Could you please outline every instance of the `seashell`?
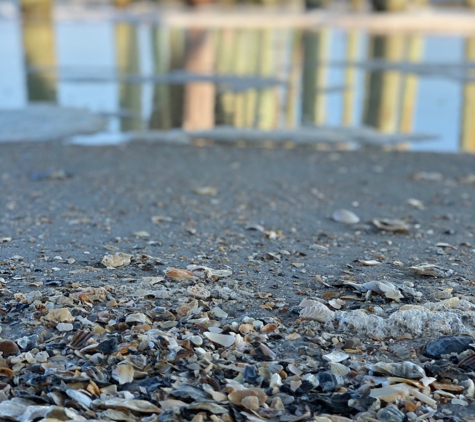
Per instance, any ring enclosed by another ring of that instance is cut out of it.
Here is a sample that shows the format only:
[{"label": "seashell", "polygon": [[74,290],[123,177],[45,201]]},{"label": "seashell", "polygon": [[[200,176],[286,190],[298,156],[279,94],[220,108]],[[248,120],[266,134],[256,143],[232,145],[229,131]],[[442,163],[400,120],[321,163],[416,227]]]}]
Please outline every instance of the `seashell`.
[{"label": "seashell", "polygon": [[402,220],[394,219],[374,219],[371,221],[374,226],[380,230],[383,230],[389,232],[397,232],[401,233],[408,232],[411,227]]},{"label": "seashell", "polygon": [[91,332],[83,330],[78,330],[74,336],[73,337],[69,345],[67,346],[73,349],[79,349],[84,347],[89,339],[94,335]]},{"label": "seashell", "polygon": [[244,368],[244,380],[249,383],[252,384],[256,384],[261,377],[257,371],[256,367],[253,365],[246,365]]},{"label": "seashell", "polygon": [[16,340],[16,342],[21,349],[28,351],[36,347],[38,343],[38,339],[39,337],[37,334],[33,334],[33,335],[21,337],[21,338]]},{"label": "seashell", "polygon": [[[219,414],[227,414],[228,410],[223,406],[210,402],[197,402],[199,403],[194,403],[190,404],[187,406],[187,410],[202,410],[207,411],[214,415]],[[162,419],[162,414],[160,417],[161,421]]]},{"label": "seashell", "polygon": [[200,299],[206,299],[210,297],[211,296],[211,292],[203,287],[202,285],[198,284],[199,285],[189,286],[187,289],[188,294],[192,296],[196,297]]},{"label": "seashell", "polygon": [[307,305],[301,310],[299,314],[302,319],[314,320],[321,322],[327,322],[333,320],[335,316],[334,312],[321,303],[316,301],[309,300],[305,303],[314,302],[311,304]]},{"label": "seashell", "polygon": [[355,224],[360,222],[360,218],[354,213],[351,211],[344,209],[341,209],[334,211],[332,215],[332,219],[337,222],[345,224]]},{"label": "seashell", "polygon": [[168,268],[165,274],[166,277],[174,281],[184,281],[196,279],[196,277],[194,273],[188,270],[184,270],[171,267],[169,268]]},{"label": "seashell", "polygon": [[215,306],[215,307],[211,309],[211,313],[218,318],[226,318],[228,317],[228,313],[227,313],[217,306]]},{"label": "seashell", "polygon": [[403,296],[398,289],[394,284],[386,281],[372,281],[361,284],[361,288],[364,289],[369,290],[394,300],[399,301]]},{"label": "seashell", "polygon": [[277,355],[268,346],[263,343],[252,344],[255,348],[254,351],[258,357],[259,359],[270,361],[275,359]]},{"label": "seashell", "polygon": [[341,363],[335,362],[329,362],[330,370],[331,373],[339,375],[344,377],[349,374],[350,370],[351,369]]},{"label": "seashell", "polygon": [[144,324],[146,323],[151,324],[151,322],[150,320],[145,314],[141,313],[132,313],[127,316],[125,320],[126,323],[135,323]]},{"label": "seashell", "polygon": [[406,361],[401,363],[390,363],[380,362],[373,365],[373,370],[380,372],[393,375],[397,377],[407,378],[412,379],[419,379],[427,376],[423,368],[409,361]]},{"label": "seashell", "polygon": [[46,320],[50,322],[57,323],[61,322],[70,323],[74,322],[75,319],[67,308],[60,308],[56,309],[51,309],[45,317]]},{"label": "seashell", "polygon": [[316,375],[319,385],[324,392],[328,392],[333,391],[340,387],[340,386],[344,385],[344,378],[340,375],[328,372],[321,372]]},{"label": "seashell", "polygon": [[104,256],[101,262],[104,266],[114,268],[125,266],[129,265],[131,262],[132,255],[127,254],[120,252],[118,252],[113,255],[112,254],[108,254]]},{"label": "seashell", "polygon": [[339,351],[333,351],[332,353],[328,354],[322,356],[322,358],[330,362],[341,362],[349,358],[350,357],[347,353]]},{"label": "seashell", "polygon": [[128,364],[119,364],[112,372],[112,377],[118,381],[120,385],[123,385],[132,382],[134,378],[134,369],[132,365]]},{"label": "seashell", "polygon": [[87,410],[89,410],[91,406],[92,402],[92,400],[89,396],[84,390],[77,390],[69,388],[64,392],[75,401],[82,407]]},{"label": "seashell", "polygon": [[242,401],[247,397],[252,396],[258,398],[258,405],[261,406],[264,404],[268,397],[261,388],[250,388],[231,392],[228,396],[228,400],[232,403],[239,406],[242,405]]},{"label": "seashell", "polygon": [[424,354],[430,357],[440,359],[444,355],[448,355],[454,353],[459,354],[473,347],[469,346],[475,342],[473,338],[469,336],[442,336],[438,338],[438,339],[428,343],[425,348]]},{"label": "seashell", "polygon": [[88,377],[96,382],[101,383],[108,383],[110,379],[108,372],[97,367],[92,366],[88,366],[84,371],[84,372]]},{"label": "seashell", "polygon": [[28,404],[24,403],[18,398],[14,398],[11,400],[7,400],[0,402],[0,413],[2,418],[9,420],[18,421],[23,420],[22,418],[27,408]]},{"label": "seashell", "polygon": [[205,391],[212,396],[213,400],[220,402],[226,401],[227,400],[227,396],[224,394],[218,391],[215,391],[211,385],[209,384],[203,384],[203,390]]},{"label": "seashell", "polygon": [[110,354],[114,353],[117,349],[117,338],[113,337],[99,343],[96,348],[99,351],[105,354]]},{"label": "seashell", "polygon": [[278,324],[274,323],[271,323],[264,325],[261,329],[262,332],[269,333],[274,332],[277,328],[278,330]]},{"label": "seashell", "polygon": [[259,408],[259,401],[258,397],[254,396],[246,396],[248,397],[243,398],[241,402],[241,405],[247,409],[252,410],[258,410]]},{"label": "seashell", "polygon": [[214,196],[216,195],[218,191],[217,188],[210,186],[206,186],[202,187],[199,187],[194,189],[194,193],[198,194],[199,195],[205,195]]},{"label": "seashell", "polygon": [[408,267],[415,272],[420,275],[434,277],[449,277],[454,274],[454,270],[450,269],[446,269],[434,264],[428,264],[424,263],[419,265]]},{"label": "seashell", "polygon": [[128,362],[129,363],[135,368],[139,370],[142,370],[147,366],[148,362],[147,357],[143,355],[139,354],[135,355],[128,355],[128,356],[124,358],[124,362]]},{"label": "seashell", "polygon": [[6,357],[12,355],[16,355],[20,353],[20,349],[16,343],[10,340],[2,340],[4,341],[0,341],[0,352],[3,352],[3,356]]},{"label": "seashell", "polygon": [[162,413],[161,409],[149,402],[145,400],[128,399],[117,398],[110,399],[104,401],[104,406],[110,408],[123,409],[127,409],[143,413],[155,413],[159,414]]},{"label": "seashell", "polygon": [[203,344],[203,340],[201,336],[197,335],[193,335],[188,338],[193,344],[197,346],[201,346]]},{"label": "seashell", "polygon": [[59,323],[56,325],[56,329],[61,332],[68,332],[73,330],[74,328],[73,324],[69,323]]},{"label": "seashell", "polygon": [[173,396],[186,399],[186,398],[191,399],[194,401],[201,401],[208,400],[209,396],[207,392],[200,388],[190,385],[186,384],[182,384],[175,390],[171,393]]},{"label": "seashell", "polygon": [[159,401],[161,409],[166,412],[167,411],[171,409],[179,408],[187,405],[188,404],[180,400],[170,399]]},{"label": "seashell", "polygon": [[180,318],[191,315],[197,308],[198,310],[198,302],[195,298],[188,303],[176,308],[176,312],[178,316]]},{"label": "seashell", "polygon": [[144,230],[140,230],[142,231],[137,231],[133,233],[132,232],[133,236],[140,238],[146,238],[150,237],[150,233]]},{"label": "seashell", "polygon": [[7,367],[0,367],[0,377],[4,376],[12,378],[15,374],[15,372],[11,369]]},{"label": "seashell", "polygon": [[377,417],[378,421],[385,422],[402,422],[407,419],[405,419],[405,414],[399,410],[396,406],[392,405],[388,405],[387,407],[383,408],[380,409],[377,413]]},{"label": "seashell", "polygon": [[241,324],[238,329],[241,333],[245,334],[249,334],[251,332],[255,331],[254,328],[255,327],[251,324]]},{"label": "seashell", "polygon": [[279,388],[282,384],[282,380],[281,376],[278,373],[274,373],[271,377],[271,378],[269,382],[269,387],[272,388]]},{"label": "seashell", "polygon": [[469,369],[475,368],[475,353],[472,354],[467,356],[460,360],[459,361],[457,366],[462,368]]},{"label": "seashell", "polygon": [[229,335],[220,334],[211,332],[205,332],[204,334],[208,339],[214,343],[218,344],[225,347],[229,347],[234,344],[235,340],[235,336]]},{"label": "seashell", "polygon": [[157,321],[175,321],[176,319],[174,315],[169,311],[166,308],[158,306],[147,312],[148,316],[154,320]]},{"label": "seashell", "polygon": [[285,407],[282,401],[281,397],[275,396],[277,397],[273,397],[270,406],[272,408],[281,411],[285,411]]}]

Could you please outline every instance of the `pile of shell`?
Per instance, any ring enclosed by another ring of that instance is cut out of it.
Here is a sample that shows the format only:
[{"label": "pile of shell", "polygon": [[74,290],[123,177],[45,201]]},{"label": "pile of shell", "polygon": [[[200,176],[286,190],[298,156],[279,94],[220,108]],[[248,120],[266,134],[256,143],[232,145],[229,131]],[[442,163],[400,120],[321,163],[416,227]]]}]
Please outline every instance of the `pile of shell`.
[{"label": "pile of shell", "polygon": [[[33,328],[35,334],[0,341],[0,418],[21,422],[78,420],[231,422],[236,421],[376,421],[395,422],[452,418],[447,404],[462,408],[471,406],[475,392],[474,382],[475,354],[471,336],[445,336],[435,338],[419,350],[404,346],[404,337],[396,341],[369,340],[364,343],[344,333],[332,334],[325,329],[345,315],[337,310],[342,304],[336,300],[332,309],[323,301],[305,298],[300,304],[299,316],[285,326],[279,318],[245,316],[231,319],[207,287],[209,283],[231,275],[231,270],[214,270],[201,266],[191,266],[186,269],[168,268],[164,277],[152,277],[152,285],[168,280],[174,282],[189,282],[186,297],[177,299],[172,306],[157,306],[157,302],[172,303],[158,297],[145,295],[138,306],[129,296],[119,297],[120,292],[106,286],[101,288],[73,286],[66,295],[59,292],[50,296],[25,295],[14,298],[31,311],[25,323]],[[373,291],[397,301],[400,293],[386,282],[363,285],[363,291]],[[105,261],[112,266],[131,260],[130,256],[110,256]]]}]

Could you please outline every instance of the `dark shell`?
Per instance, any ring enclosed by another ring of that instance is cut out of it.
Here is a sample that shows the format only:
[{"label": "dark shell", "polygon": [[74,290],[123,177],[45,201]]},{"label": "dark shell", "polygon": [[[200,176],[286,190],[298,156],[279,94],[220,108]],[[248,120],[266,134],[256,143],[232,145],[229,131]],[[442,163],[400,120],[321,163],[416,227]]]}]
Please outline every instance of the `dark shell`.
[{"label": "dark shell", "polygon": [[334,374],[327,372],[322,372],[317,375],[318,382],[319,380],[319,385],[325,393],[326,392],[333,391],[344,384],[344,379],[340,375]]},{"label": "dark shell", "polygon": [[260,376],[257,371],[256,367],[253,365],[246,365],[244,368],[244,377],[245,381],[252,384],[256,384]]},{"label": "dark shell", "polygon": [[381,409],[377,412],[377,415],[378,421],[385,422],[401,422],[405,419],[405,415],[395,406],[390,405],[386,407]]},{"label": "dark shell", "polygon": [[309,402],[313,404],[318,404],[322,406],[323,410],[333,412],[337,412],[343,416],[347,416],[356,413],[357,411],[356,409],[348,406],[348,403],[352,396],[350,393],[346,392],[347,393],[335,393],[331,394],[327,393],[309,394]]},{"label": "dark shell", "polygon": [[471,354],[472,355],[467,356],[459,361],[457,366],[462,368],[469,369],[475,369],[475,353]]},{"label": "dark shell", "polygon": [[441,356],[453,353],[459,354],[470,348],[470,344],[474,343],[475,341],[472,337],[468,336],[442,336],[436,340],[431,342],[427,344],[425,350],[425,354],[430,357],[437,358],[441,358]]}]

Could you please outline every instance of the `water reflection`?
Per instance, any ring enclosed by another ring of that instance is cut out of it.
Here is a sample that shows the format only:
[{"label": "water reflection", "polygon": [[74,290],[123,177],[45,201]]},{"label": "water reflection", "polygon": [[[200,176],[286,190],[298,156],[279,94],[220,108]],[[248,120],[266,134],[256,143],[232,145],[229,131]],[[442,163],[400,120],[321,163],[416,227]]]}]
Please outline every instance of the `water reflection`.
[{"label": "water reflection", "polygon": [[[372,35],[356,30],[347,31],[327,28],[313,30],[224,28],[209,30],[159,26],[151,23],[102,20],[53,19],[50,13],[41,15],[25,13],[22,20],[0,18],[0,31],[10,30],[10,43],[0,44],[0,59],[8,58],[8,65],[0,69],[11,82],[9,100],[0,99],[0,108],[20,107],[27,101],[52,101],[65,106],[84,107],[107,116],[109,132],[182,129],[189,131],[207,131],[221,125],[274,131],[319,126],[347,127],[345,136],[352,137],[351,128],[374,127],[382,134],[395,135],[428,133],[438,135],[440,140],[429,145],[431,149],[449,151],[475,151],[475,44],[475,38],[448,38],[417,35]],[[7,91],[0,81],[0,93]]]}]

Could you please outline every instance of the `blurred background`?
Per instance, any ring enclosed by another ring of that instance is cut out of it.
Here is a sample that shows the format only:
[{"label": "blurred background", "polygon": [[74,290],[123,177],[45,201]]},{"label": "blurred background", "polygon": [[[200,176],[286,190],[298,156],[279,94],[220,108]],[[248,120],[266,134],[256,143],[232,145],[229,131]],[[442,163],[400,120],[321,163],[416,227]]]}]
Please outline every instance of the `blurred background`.
[{"label": "blurred background", "polygon": [[164,0],[145,2],[126,0],[102,1],[0,0],[0,112],[24,109],[38,102],[86,110],[101,117],[104,123],[100,133],[110,140],[120,142],[126,133],[159,139],[169,133],[195,133],[197,138],[238,141],[242,139],[314,142],[325,149],[325,140],[342,148],[351,147],[351,141],[390,144],[415,150],[475,153],[475,0],[441,2],[425,0],[214,0]]}]

